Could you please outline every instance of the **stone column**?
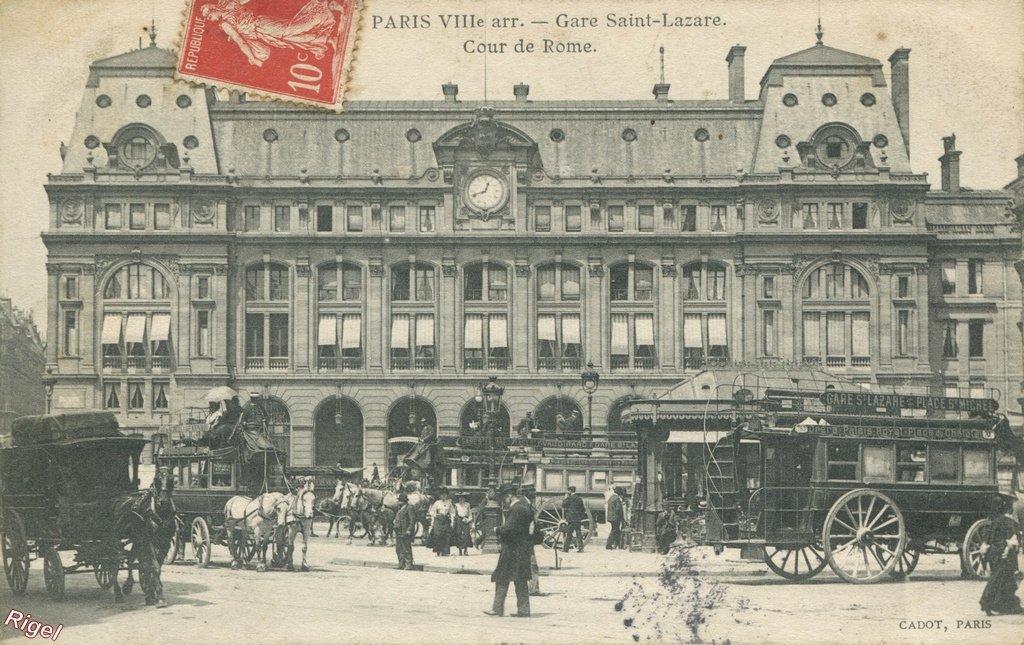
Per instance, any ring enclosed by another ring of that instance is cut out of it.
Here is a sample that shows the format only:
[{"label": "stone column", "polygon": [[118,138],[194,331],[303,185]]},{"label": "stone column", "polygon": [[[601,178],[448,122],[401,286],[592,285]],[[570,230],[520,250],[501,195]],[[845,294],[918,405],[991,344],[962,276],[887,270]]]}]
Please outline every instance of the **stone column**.
[{"label": "stone column", "polygon": [[677,341],[682,327],[681,323],[677,318],[677,296],[678,290],[676,261],[674,257],[666,256],[661,259],[660,274],[658,281],[658,298],[657,302],[658,332],[657,338],[659,358],[662,368],[666,370],[672,370],[676,369],[677,349]]},{"label": "stone column", "polygon": [[439,364],[442,371],[450,373],[456,371],[456,330],[459,326],[457,311],[458,268],[453,257],[443,257],[441,267],[442,275],[439,299],[439,314],[437,324],[440,339],[439,356]]},{"label": "stone column", "polygon": [[584,318],[581,322],[581,332],[584,336],[582,362],[584,366],[588,360],[592,360],[597,367],[611,364],[605,359],[609,354],[608,341],[602,333],[603,322],[610,318],[607,303],[609,299],[604,281],[605,269],[602,257],[590,257],[588,261],[587,274],[586,305],[582,313]]},{"label": "stone column", "polygon": [[293,354],[294,359],[293,372],[307,373],[311,371],[310,354],[317,351],[315,332],[311,318],[310,293],[311,269],[308,258],[300,258],[299,262],[296,267],[296,276],[293,303],[292,324]]},{"label": "stone column", "polygon": [[529,372],[532,361],[531,357],[534,353],[533,333],[530,323],[534,318],[530,286],[531,270],[528,259],[524,258],[517,258],[515,268],[515,287],[512,293],[512,314],[510,329],[513,345],[514,371]]},{"label": "stone column", "polygon": [[98,303],[100,302],[97,291],[94,265],[86,265],[83,269],[79,293],[82,300],[82,307],[79,311],[79,355],[81,359],[81,372],[93,372],[96,368],[96,357],[93,348],[101,347],[97,333],[96,318],[99,310]]}]

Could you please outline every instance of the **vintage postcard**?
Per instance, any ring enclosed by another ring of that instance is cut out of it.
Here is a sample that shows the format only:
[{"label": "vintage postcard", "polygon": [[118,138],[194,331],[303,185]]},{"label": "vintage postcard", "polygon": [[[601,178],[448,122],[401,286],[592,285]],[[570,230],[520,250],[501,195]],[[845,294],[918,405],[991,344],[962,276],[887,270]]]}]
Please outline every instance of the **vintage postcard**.
[{"label": "vintage postcard", "polygon": [[866,643],[1024,643],[1021,607],[1024,434],[1024,6],[1015,0],[907,1],[432,0],[0,0],[0,318],[0,640],[70,643]]}]

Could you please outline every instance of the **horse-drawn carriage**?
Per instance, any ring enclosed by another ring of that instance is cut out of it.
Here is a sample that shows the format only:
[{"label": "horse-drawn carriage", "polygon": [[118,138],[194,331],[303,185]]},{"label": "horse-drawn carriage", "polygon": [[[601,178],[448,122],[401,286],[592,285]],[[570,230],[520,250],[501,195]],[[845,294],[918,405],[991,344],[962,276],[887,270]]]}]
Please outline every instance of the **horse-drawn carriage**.
[{"label": "horse-drawn carriage", "polygon": [[120,433],[115,416],[107,412],[84,412],[18,418],[0,448],[0,514],[3,534],[2,549],[5,576],[14,594],[26,593],[31,561],[42,561],[45,589],[56,600],[64,596],[66,574],[93,573],[101,589],[113,588],[118,599],[122,590],[116,579],[118,571],[125,569],[130,573],[123,592],[131,591],[133,562],[138,561],[141,582],[149,600],[153,592],[146,588],[150,582],[159,582],[159,569],[147,549],[154,546],[155,537],[149,529],[173,523],[173,506],[170,501],[170,489],[155,484],[152,491],[139,491],[138,469],[141,452],[147,441]]},{"label": "horse-drawn carriage", "polygon": [[[707,508],[705,514],[708,543],[719,548],[743,548],[748,554],[758,549],[771,570],[790,580],[808,580],[828,566],[841,578],[854,584],[910,575],[924,553],[960,553],[963,575],[982,578],[989,574],[982,554],[991,515],[1002,503],[996,476],[996,447],[1011,432],[1005,418],[995,416],[995,400],[827,391],[823,393],[767,390],[762,398],[738,397],[732,429],[705,450]],[[900,410],[914,409],[931,413],[900,416]]]},{"label": "horse-drawn carriage", "polygon": [[251,498],[267,492],[285,490],[287,486],[284,473],[285,454],[276,449],[266,433],[263,414],[257,402],[250,402],[226,428],[215,427],[208,430],[202,424],[184,424],[177,428],[169,428],[167,434],[172,437],[170,445],[158,447],[156,460],[158,465],[168,467],[177,480],[176,504],[182,530],[177,533],[167,558],[168,563],[185,558],[187,544],[191,545],[191,560],[201,567],[209,566],[214,544],[230,547],[238,543],[238,558],[248,564],[257,554],[256,539],[250,532],[237,536],[229,534],[229,523],[225,515],[225,507],[232,498],[239,496]]}]

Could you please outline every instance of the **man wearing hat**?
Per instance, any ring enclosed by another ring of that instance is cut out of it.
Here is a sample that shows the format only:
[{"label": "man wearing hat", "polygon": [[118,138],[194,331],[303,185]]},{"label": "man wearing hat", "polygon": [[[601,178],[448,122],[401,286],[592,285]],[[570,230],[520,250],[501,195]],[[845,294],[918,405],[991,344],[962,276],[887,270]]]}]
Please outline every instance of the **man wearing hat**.
[{"label": "man wearing hat", "polygon": [[[512,497],[512,502],[506,514],[504,523],[495,530],[501,548],[497,565],[490,579],[495,583],[495,593],[492,609],[484,613],[494,616],[502,616],[510,582],[514,584],[517,602],[517,612],[512,616],[521,617],[530,617],[529,582],[531,575],[531,564],[534,542],[534,511],[530,499],[534,493],[533,486],[524,486],[519,489],[519,494]],[[512,485],[505,485],[498,492],[503,496],[516,491]]]},{"label": "man wearing hat", "polygon": [[612,550],[622,548],[622,535],[621,531],[624,520],[624,510],[622,496],[625,495],[625,489],[621,486],[614,486],[613,493],[608,502],[607,520],[610,525],[610,530],[606,545],[606,549]]},{"label": "man wearing hat", "polygon": [[393,524],[395,536],[395,546],[399,564],[398,569],[414,569],[412,543],[415,533],[416,522],[411,508],[408,503],[409,499],[405,492],[401,492],[398,496],[400,507],[395,516]]},{"label": "man wearing hat", "polygon": [[565,531],[564,551],[568,553],[570,543],[575,535],[578,552],[583,552],[584,540],[582,532],[582,522],[587,519],[586,507],[583,499],[577,494],[575,486],[569,486],[567,493],[561,504],[566,522]]}]

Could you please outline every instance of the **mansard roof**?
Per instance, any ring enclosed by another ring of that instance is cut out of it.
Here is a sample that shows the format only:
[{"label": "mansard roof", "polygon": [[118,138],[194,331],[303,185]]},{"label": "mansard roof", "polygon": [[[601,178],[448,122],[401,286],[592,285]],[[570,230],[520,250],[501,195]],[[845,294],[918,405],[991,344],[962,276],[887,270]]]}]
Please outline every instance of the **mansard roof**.
[{"label": "mansard roof", "polygon": [[176,65],[176,54],[172,51],[153,45],[95,61],[91,65],[87,87],[97,87],[99,76],[171,76]]}]

